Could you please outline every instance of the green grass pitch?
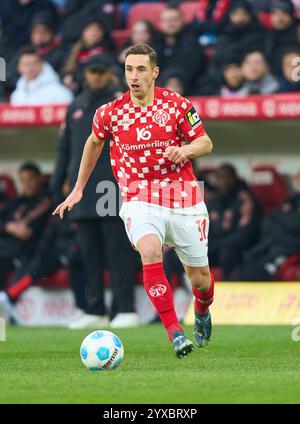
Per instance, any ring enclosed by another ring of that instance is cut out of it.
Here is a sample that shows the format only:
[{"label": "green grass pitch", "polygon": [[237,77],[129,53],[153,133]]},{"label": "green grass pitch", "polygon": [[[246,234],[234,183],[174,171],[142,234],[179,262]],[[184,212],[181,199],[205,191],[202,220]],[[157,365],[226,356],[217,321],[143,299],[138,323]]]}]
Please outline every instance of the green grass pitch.
[{"label": "green grass pitch", "polygon": [[[123,341],[125,349],[125,359],[118,370],[94,372],[87,370],[80,361],[79,348],[83,339],[90,331],[69,331],[65,329],[29,329],[9,327],[7,331],[7,342],[0,342],[0,403],[135,403],[294,403],[300,403],[300,342],[293,342],[291,338],[292,327],[269,327],[215,326],[212,340],[208,348],[195,350],[191,355],[180,360],[175,356],[160,324],[132,329],[114,331]],[[191,335],[191,327],[186,327],[187,335]]]}]

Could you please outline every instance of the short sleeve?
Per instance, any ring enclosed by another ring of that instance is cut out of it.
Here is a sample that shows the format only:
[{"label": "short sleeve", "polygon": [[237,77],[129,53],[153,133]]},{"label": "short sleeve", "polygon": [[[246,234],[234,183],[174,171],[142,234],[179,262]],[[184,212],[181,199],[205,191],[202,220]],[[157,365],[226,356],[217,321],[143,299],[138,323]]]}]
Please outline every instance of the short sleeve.
[{"label": "short sleeve", "polygon": [[99,142],[105,141],[106,139],[110,137],[111,133],[110,128],[110,103],[107,103],[96,110],[93,120],[92,127],[92,129]]},{"label": "short sleeve", "polygon": [[177,110],[177,117],[178,127],[182,133],[186,138],[190,143],[197,138],[202,136],[206,134],[204,126],[197,112],[191,102],[185,98],[181,98],[178,103]]}]

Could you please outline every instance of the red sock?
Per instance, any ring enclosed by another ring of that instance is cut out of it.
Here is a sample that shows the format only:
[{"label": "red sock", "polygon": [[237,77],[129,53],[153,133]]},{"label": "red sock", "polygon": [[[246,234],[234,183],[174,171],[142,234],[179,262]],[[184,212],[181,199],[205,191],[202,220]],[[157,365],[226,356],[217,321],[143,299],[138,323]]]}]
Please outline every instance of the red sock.
[{"label": "red sock", "polygon": [[214,277],[212,273],[210,274],[211,278],[211,285],[207,292],[204,293],[195,288],[193,288],[193,293],[195,297],[194,308],[195,308],[195,312],[204,315],[208,312],[209,306],[213,303],[214,291]]},{"label": "red sock", "polygon": [[15,283],[10,287],[7,289],[7,293],[10,298],[14,300],[15,299],[24,291],[29,287],[32,285],[32,277],[28,274],[21,278]]},{"label": "red sock", "polygon": [[144,287],[148,296],[160,317],[162,323],[167,330],[169,339],[172,340],[172,334],[176,331],[183,331],[183,330],[178,321],[174,307],[174,302],[172,290],[165,275],[162,262],[153,264],[143,265],[143,277]]}]

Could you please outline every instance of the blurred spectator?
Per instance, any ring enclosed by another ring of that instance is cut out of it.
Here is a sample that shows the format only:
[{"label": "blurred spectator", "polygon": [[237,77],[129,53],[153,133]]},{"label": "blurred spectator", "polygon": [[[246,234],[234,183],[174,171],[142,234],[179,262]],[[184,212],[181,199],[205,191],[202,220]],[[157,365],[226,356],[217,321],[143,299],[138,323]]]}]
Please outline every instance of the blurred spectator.
[{"label": "blurred spectator", "polygon": [[81,87],[84,79],[84,67],[87,62],[92,56],[111,53],[113,53],[115,49],[115,45],[113,40],[105,29],[104,24],[95,18],[92,18],[83,25],[80,40],[75,43],[63,70],[64,75],[63,80],[64,84],[74,91]]},{"label": "blurred spectator", "polygon": [[1,180],[0,183],[0,211],[2,210],[5,205],[5,203],[7,200],[7,198],[5,192],[4,185]]},{"label": "blurred spectator", "polygon": [[175,68],[167,68],[165,72],[163,72],[160,76],[160,82],[162,87],[172,90],[185,97],[187,81],[186,80],[186,72],[181,68],[177,68],[173,67]]},{"label": "blurred spectator", "polygon": [[33,105],[56,104],[70,103],[73,97],[72,92],[61,84],[57,74],[49,64],[42,59],[33,47],[23,48],[19,56],[18,63],[18,70],[20,77],[17,82],[16,88],[11,95],[10,102],[13,105],[20,105],[24,106]]},{"label": "blurred spectator", "polygon": [[277,210],[264,218],[262,228],[262,235],[258,244],[248,252],[247,257],[243,264],[237,269],[233,275],[233,279],[239,281],[268,281],[273,280],[281,264],[282,265],[289,255],[295,254],[299,254],[300,250],[300,171],[294,178],[294,194],[287,198]]},{"label": "blurred spectator", "polygon": [[[78,223],[78,236],[86,272],[86,313],[76,321],[71,324],[69,328],[76,329],[90,327],[100,328],[108,324],[108,320],[104,303],[103,270],[109,269],[111,277],[111,285],[113,296],[113,304],[110,312],[111,326],[134,326],[138,323],[137,316],[133,311],[133,286],[135,279],[135,254],[128,243],[123,224],[119,216],[99,216],[96,207],[102,194],[97,194],[97,185],[101,182],[109,182],[112,188],[107,194],[113,196],[112,203],[116,202],[117,186],[111,168],[109,152],[109,142],[105,142],[101,155],[85,189],[83,199],[69,214],[70,218]],[[63,181],[68,177],[71,189],[75,184],[82,154],[86,139],[90,134],[93,117],[97,108],[115,98],[115,88],[111,83],[113,75],[111,64],[105,55],[91,57],[85,68],[85,89],[74,101],[68,109],[65,128],[60,141],[58,158],[52,184],[52,189],[55,193],[60,192]]]},{"label": "blurred spectator", "polygon": [[209,242],[208,246],[209,250],[210,265],[222,268],[224,279],[230,279],[231,274],[237,266],[241,263],[243,253],[252,246],[257,240],[259,227],[260,211],[256,201],[244,181],[239,178],[234,167],[225,163],[217,170],[217,184],[219,192],[207,203],[210,219],[209,238]]},{"label": "blurred spectator", "polygon": [[128,47],[134,44],[145,44],[152,45],[154,37],[155,32],[153,27],[150,21],[144,20],[137,20],[133,25],[131,29],[130,37],[125,43],[123,51],[118,55],[118,60],[121,65],[124,65],[125,61],[125,53]]},{"label": "blurred spectator", "polygon": [[227,25],[217,44],[214,60],[214,64],[221,65],[228,56],[229,53],[241,57],[247,52],[254,49],[263,49],[265,42],[266,32],[259,24],[254,16],[250,4],[245,0],[233,0],[229,12],[229,20]]},{"label": "blurred spectator", "polygon": [[279,86],[278,80],[270,73],[269,66],[266,59],[265,54],[260,51],[256,50],[246,54],[242,63],[242,74],[245,82],[243,87],[239,91],[240,95],[263,94],[269,94],[274,93],[278,90]]},{"label": "blurred spectator", "polygon": [[222,65],[218,68],[212,64],[209,69],[206,75],[198,80],[195,86],[194,93],[197,95],[220,95],[226,98],[241,96],[241,90],[243,89],[244,79],[242,73],[240,58],[236,55],[228,53],[228,58],[224,56]]},{"label": "blurred spectator", "polygon": [[53,67],[56,72],[60,73],[66,54],[64,49],[61,44],[61,39],[56,34],[56,27],[55,23],[47,13],[41,13],[35,17],[32,22],[30,36],[31,45],[33,45],[36,49],[38,54],[47,62]]},{"label": "blurred spectator", "polygon": [[288,0],[273,0],[270,7],[271,15],[271,20],[273,28],[269,31],[269,35],[267,41],[267,54],[271,67],[272,72],[276,75],[281,76],[281,66],[283,53],[286,49],[298,45],[300,49],[300,27],[299,23],[294,16],[294,8],[292,3]]},{"label": "blurred spectator", "polygon": [[[190,25],[184,25],[183,17],[180,9],[173,6],[169,6],[161,12],[160,19],[160,31],[155,41],[153,46],[158,55],[158,62],[161,72],[163,72],[167,69],[176,67],[185,70],[188,86],[187,91],[187,95],[192,93],[192,82],[204,72],[205,66],[205,59],[203,50],[198,42],[196,34]],[[188,64],[188,69],[186,68],[186,64]]]},{"label": "blurred spectator", "polygon": [[280,78],[279,83],[280,85],[278,91],[279,93],[296,92],[300,92],[300,48],[297,50],[296,48],[292,48],[286,51],[283,55],[282,60],[282,72],[283,76]]},{"label": "blurred spectator", "polygon": [[80,38],[82,29],[82,23],[92,19],[101,19],[105,24],[105,31],[111,32],[114,29],[116,21],[116,6],[120,3],[116,0],[66,0],[62,17],[61,30],[64,43],[68,44],[76,42]]},{"label": "blurred spectator", "polygon": [[[67,219],[61,220],[51,217],[49,220],[35,251],[32,256],[25,265],[18,267],[9,280],[7,287],[4,291],[0,292],[0,307],[6,311],[5,315],[9,315],[11,309],[11,305],[17,301],[20,295],[30,287],[36,284],[41,278],[45,279],[57,270],[67,266],[70,271],[70,277],[75,297],[76,306],[82,311],[85,307],[84,299],[85,277],[83,270],[83,266],[76,237],[76,224],[69,223]],[[48,284],[51,286],[51,279]]]},{"label": "blurred spectator", "polygon": [[36,165],[28,163],[21,166],[19,171],[19,175],[21,187],[21,194],[14,198],[8,201],[4,208],[0,212],[0,288],[4,287],[6,277],[8,272],[14,269],[16,261],[24,263],[31,257],[37,245],[41,233],[49,216],[51,204],[51,200],[48,194],[43,188],[41,172]]},{"label": "blurred spectator", "polygon": [[223,83],[218,94],[225,98],[230,98],[234,97],[241,96],[241,90],[243,86],[244,80],[242,72],[241,65],[239,58],[237,56],[236,58],[232,57],[227,60],[223,65],[221,69],[222,69]]},{"label": "blurred spectator", "polygon": [[[31,26],[30,39],[32,45],[43,60],[49,63],[53,67],[56,72],[60,73],[66,55],[65,50],[61,45],[61,39],[56,36],[56,25],[50,13],[45,12],[41,12],[33,18]],[[22,49],[7,63],[6,78],[6,92],[10,93],[15,89],[18,78],[17,68],[19,55]]]},{"label": "blurred spectator", "polygon": [[0,23],[2,31],[0,42],[0,56],[5,58],[6,62],[8,62],[20,47],[29,42],[30,36],[30,27],[33,17],[39,12],[43,11],[43,12],[47,11],[55,21],[57,18],[56,8],[50,0],[1,0],[0,5]]}]

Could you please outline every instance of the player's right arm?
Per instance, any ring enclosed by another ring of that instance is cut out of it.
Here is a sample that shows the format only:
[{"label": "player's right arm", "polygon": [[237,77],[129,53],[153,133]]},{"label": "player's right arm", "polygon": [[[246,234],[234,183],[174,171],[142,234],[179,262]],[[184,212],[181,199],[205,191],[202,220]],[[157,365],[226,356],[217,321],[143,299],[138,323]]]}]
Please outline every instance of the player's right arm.
[{"label": "player's right arm", "polygon": [[72,191],[66,199],[54,210],[53,215],[59,215],[62,220],[65,210],[71,211],[75,204],[79,203],[83,195],[83,192],[91,174],[94,169],[103,149],[104,141],[100,142],[99,141],[93,131],[92,132],[86,141],[82,156],[79,170],[77,180],[74,187]]}]

